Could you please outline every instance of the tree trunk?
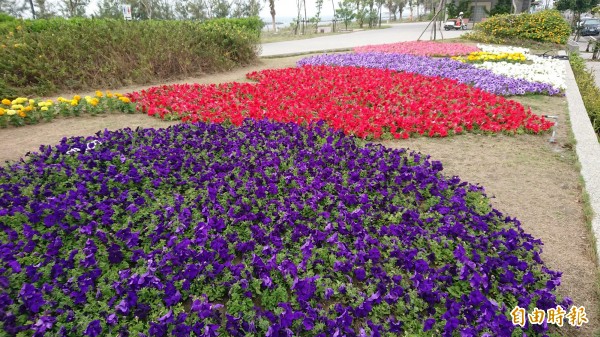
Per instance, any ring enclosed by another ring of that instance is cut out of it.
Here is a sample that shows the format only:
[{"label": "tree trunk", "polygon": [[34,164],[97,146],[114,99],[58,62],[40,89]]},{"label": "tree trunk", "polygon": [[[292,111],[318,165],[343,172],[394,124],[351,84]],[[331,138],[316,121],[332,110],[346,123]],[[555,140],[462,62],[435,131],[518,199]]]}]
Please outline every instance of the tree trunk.
[{"label": "tree trunk", "polygon": [[272,18],[272,24],[274,33],[275,32],[277,31],[275,15],[276,15],[274,0],[269,0],[270,14]]},{"label": "tree trunk", "polygon": [[332,0],[332,4],[333,14],[334,16],[332,18],[332,33],[335,32],[336,26],[336,22],[335,7],[334,0]]},{"label": "tree trunk", "polygon": [[303,35],[305,32],[305,27],[307,23],[307,15],[306,0],[303,0],[304,8],[304,12],[303,29]]}]

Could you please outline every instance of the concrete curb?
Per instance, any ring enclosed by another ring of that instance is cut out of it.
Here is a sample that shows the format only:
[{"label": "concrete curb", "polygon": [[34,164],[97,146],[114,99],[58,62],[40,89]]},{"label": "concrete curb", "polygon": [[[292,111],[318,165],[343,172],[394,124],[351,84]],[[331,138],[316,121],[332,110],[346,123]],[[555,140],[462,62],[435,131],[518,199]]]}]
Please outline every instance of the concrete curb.
[{"label": "concrete curb", "polygon": [[318,53],[333,53],[351,51],[354,49],[352,48],[335,48],[333,49],[328,49],[316,51],[299,52],[271,55],[263,56],[259,56],[259,58],[270,59],[289,57],[305,55],[308,55]]},{"label": "concrete curb", "polygon": [[586,190],[589,196],[590,205],[594,212],[591,224],[596,243],[596,251],[598,259],[598,263],[600,266],[600,144],[594,131],[590,120],[586,110],[572,70],[569,61],[564,61],[566,70],[566,96],[568,104],[570,123],[576,142],[576,153],[581,166],[581,175],[583,178]]}]

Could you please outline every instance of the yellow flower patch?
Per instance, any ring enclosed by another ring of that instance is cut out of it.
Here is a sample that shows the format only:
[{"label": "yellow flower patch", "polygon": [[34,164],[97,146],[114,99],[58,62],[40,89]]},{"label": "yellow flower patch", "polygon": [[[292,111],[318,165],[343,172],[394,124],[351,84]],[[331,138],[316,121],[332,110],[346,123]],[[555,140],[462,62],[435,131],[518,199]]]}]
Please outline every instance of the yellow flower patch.
[{"label": "yellow flower patch", "polygon": [[520,53],[495,53],[479,51],[480,52],[471,52],[467,57],[462,56],[452,57],[452,59],[465,63],[472,63],[495,62],[526,63],[526,58],[524,54]]},{"label": "yellow flower patch", "polygon": [[0,101],[3,106],[0,106],[0,127],[5,127],[9,125],[19,126],[36,123],[42,121],[48,121],[54,118],[58,115],[67,116],[77,116],[84,113],[89,114],[95,114],[109,112],[116,112],[133,113],[136,111],[135,106],[127,96],[116,93],[96,91],[94,96],[87,96],[83,98],[79,95],[75,95],[71,98],[58,97],[56,101],[50,100],[40,100],[23,97],[19,97],[12,100],[5,98]]}]

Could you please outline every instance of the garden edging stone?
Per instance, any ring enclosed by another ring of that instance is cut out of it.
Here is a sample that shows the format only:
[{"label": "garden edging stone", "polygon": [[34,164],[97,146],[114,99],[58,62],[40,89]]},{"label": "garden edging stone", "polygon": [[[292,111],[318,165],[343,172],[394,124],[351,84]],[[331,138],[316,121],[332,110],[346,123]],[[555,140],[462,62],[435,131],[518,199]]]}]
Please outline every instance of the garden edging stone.
[{"label": "garden edging stone", "polygon": [[[571,127],[576,141],[575,149],[581,168],[581,172],[589,198],[590,205],[594,213],[591,222],[592,229],[595,236],[596,246],[596,252],[598,255],[598,262],[600,265],[600,169],[600,144],[594,131],[585,107],[572,70],[567,60],[566,62],[566,72],[566,96],[568,104]],[[600,69],[595,69],[596,76],[600,76]]]}]

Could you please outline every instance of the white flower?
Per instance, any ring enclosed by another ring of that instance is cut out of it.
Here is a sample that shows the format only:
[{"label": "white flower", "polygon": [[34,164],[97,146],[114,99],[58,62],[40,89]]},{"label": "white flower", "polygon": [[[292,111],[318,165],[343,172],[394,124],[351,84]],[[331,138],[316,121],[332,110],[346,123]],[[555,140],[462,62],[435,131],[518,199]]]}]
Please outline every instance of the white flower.
[{"label": "white flower", "polygon": [[73,148],[69,150],[65,153],[68,154],[72,154],[82,151],[78,148]]},{"label": "white flower", "polygon": [[491,45],[477,44],[477,47],[481,50],[485,52],[498,53],[520,53],[525,54],[525,55],[530,53],[530,50],[527,48],[518,47],[510,46],[495,46]]},{"label": "white flower", "polygon": [[97,140],[93,140],[88,143],[87,142],[86,148],[87,150],[91,150],[93,149],[98,145],[103,144],[99,141]]},{"label": "white flower", "polygon": [[529,62],[527,63],[488,62],[477,64],[472,64],[476,67],[490,70],[497,74],[515,78],[524,79],[531,82],[537,82],[549,84],[556,88],[562,89],[566,89],[565,74],[565,63],[561,60],[546,58],[530,54],[529,49],[525,48],[505,46],[495,46],[483,45],[477,44],[482,51],[497,53],[511,53],[518,52],[523,53]]}]

